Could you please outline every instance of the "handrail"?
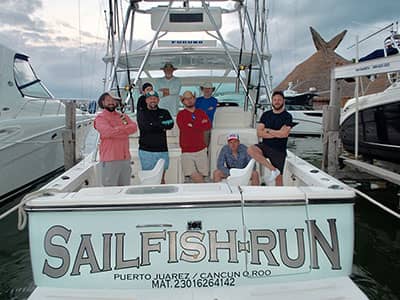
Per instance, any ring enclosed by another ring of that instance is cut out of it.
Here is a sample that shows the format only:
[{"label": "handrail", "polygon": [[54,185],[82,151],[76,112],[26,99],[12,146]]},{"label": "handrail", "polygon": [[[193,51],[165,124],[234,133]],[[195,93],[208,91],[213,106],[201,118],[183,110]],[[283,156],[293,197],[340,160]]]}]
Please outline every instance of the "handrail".
[{"label": "handrail", "polygon": [[394,211],[380,203],[371,197],[364,193],[354,188],[351,188],[354,192],[367,200],[373,204],[377,206],[386,212],[387,212],[398,219],[400,219],[400,214]]},{"label": "handrail", "polygon": [[[48,98],[33,98],[31,99],[26,99],[26,100],[20,107],[16,112],[13,117],[15,119],[22,113],[27,105],[31,103],[40,102],[44,102],[41,107],[39,112],[39,110],[38,109],[37,115],[39,116],[43,116],[46,105],[57,104],[58,106],[56,110],[55,108],[52,114],[57,115],[64,115],[65,113],[61,111],[62,106],[63,102],[68,101],[85,101],[85,100],[89,102],[88,99],[80,99],[82,100],[74,99],[68,99]],[[82,114],[88,114],[86,113],[82,111]],[[55,102],[50,102],[53,101]]]}]

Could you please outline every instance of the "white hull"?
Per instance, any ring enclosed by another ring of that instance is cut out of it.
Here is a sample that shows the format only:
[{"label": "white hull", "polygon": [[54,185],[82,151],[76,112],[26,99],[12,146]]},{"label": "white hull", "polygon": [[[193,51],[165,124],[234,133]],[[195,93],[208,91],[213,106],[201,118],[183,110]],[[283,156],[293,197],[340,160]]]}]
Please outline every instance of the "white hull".
[{"label": "white hull", "polygon": [[[98,187],[100,164],[89,157],[41,189],[45,195],[29,201],[26,207],[29,217],[30,248],[35,283],[39,287],[29,299],[51,299],[56,296],[71,299],[96,298],[101,286],[104,299],[133,295],[143,299],[170,299],[172,293],[180,299],[208,299],[212,294],[220,299],[256,299],[261,295],[275,295],[274,299],[288,299],[298,293],[298,299],[367,299],[347,277],[351,273],[354,232],[350,229],[354,221],[353,208],[354,193],[343,184],[290,153],[285,168],[283,188],[270,186],[258,187],[242,186],[238,188],[227,183],[181,184],[152,186]],[[341,281],[341,289],[337,288],[337,281]],[[75,192],[79,186],[88,186]]]},{"label": "white hull", "polygon": [[293,127],[290,134],[292,135],[311,136],[320,136],[322,133],[322,111],[303,111],[298,110],[294,111],[289,111],[293,117],[293,121],[299,123],[294,127]]},{"label": "white hull", "polygon": [[102,299],[106,300],[123,299],[139,299],[143,300],[158,299],[165,299],[184,300],[188,299],[199,300],[209,299],[230,300],[241,300],[245,299],[252,300],[268,299],[279,300],[288,300],[292,299],[305,300],[324,300],[339,299],[343,300],[360,299],[367,299],[348,277],[337,277],[335,278],[298,282],[287,284],[252,285],[252,286],[228,289],[224,288],[201,289],[195,288],[188,289],[138,290],[112,290],[90,289],[82,291],[82,289],[44,288],[40,288],[36,289],[29,299],[32,300],[58,300],[62,294],[62,299],[79,299],[83,300]]},{"label": "white hull", "polygon": [[[358,105],[358,143],[359,153],[366,157],[389,161],[399,164],[400,160],[399,154],[400,148],[400,133],[398,126],[400,119],[400,112],[399,108],[400,102],[400,84],[395,82],[383,92],[360,97]],[[353,153],[355,152],[355,135],[356,130],[355,126],[356,108],[357,104],[355,99],[351,99],[346,104],[341,115],[340,130],[340,136],[344,149]]]},{"label": "white hull", "polygon": [[[17,127],[20,129],[9,138],[3,136],[0,140],[2,144],[6,143],[6,145],[0,148],[0,155],[2,159],[0,163],[0,195],[3,199],[26,186],[51,173],[63,167],[64,165],[64,153],[62,137],[62,133],[64,129],[65,117],[62,115],[58,116],[43,118],[33,118],[29,120],[18,120],[14,122],[15,126],[7,122],[7,127]],[[83,147],[85,138],[92,123],[87,121],[83,120],[78,123],[79,127],[76,133],[77,157],[80,157],[79,149]]]}]

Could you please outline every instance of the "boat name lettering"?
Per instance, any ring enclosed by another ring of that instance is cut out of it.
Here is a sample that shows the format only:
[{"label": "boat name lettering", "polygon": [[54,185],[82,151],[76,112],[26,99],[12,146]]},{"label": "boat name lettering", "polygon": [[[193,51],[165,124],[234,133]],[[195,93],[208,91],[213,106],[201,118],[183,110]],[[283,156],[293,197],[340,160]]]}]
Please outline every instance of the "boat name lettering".
[{"label": "boat name lettering", "polygon": [[384,68],[390,67],[390,63],[388,61],[387,63],[383,63],[377,64],[370,66],[365,66],[358,68],[356,68],[357,73],[358,72],[367,71],[371,69],[375,69]]},{"label": "boat name lettering", "polygon": [[171,40],[171,44],[192,44],[199,45],[204,43],[204,41],[200,40]]},{"label": "boat name lettering", "polygon": [[[288,233],[288,229],[248,229],[248,240],[244,241],[237,240],[241,234],[236,230],[227,230],[223,231],[209,230],[204,232],[196,231],[185,231],[181,233],[177,231],[153,231],[139,232],[140,238],[139,256],[132,254],[132,247],[135,247],[132,236],[123,232],[95,234],[89,233],[74,235],[72,230],[60,225],[55,225],[48,229],[44,238],[44,251],[48,257],[44,260],[42,273],[52,278],[59,278],[65,276],[68,272],[72,276],[79,276],[81,272],[81,267],[85,266],[85,271],[89,268],[91,274],[96,273],[130,269],[134,268],[141,269],[152,265],[152,259],[163,254],[168,254],[165,259],[166,263],[173,264],[186,262],[191,263],[207,262],[212,263],[226,263],[235,264],[239,263],[239,253],[248,253],[251,265],[263,265],[273,270],[273,267],[301,268],[305,264],[306,254],[310,248],[311,252],[310,262],[313,269],[319,269],[322,252],[329,262],[332,270],[341,270],[338,236],[335,219],[327,219],[327,225],[326,232],[330,232],[328,240],[314,220],[305,220],[309,233],[303,228],[295,228]],[[310,247],[305,245],[305,238],[309,235],[310,241]],[[288,248],[292,241],[296,246],[294,251],[290,246],[290,256]],[[226,253],[223,260],[220,257],[221,252]],[[184,273],[180,273],[182,277]]]}]

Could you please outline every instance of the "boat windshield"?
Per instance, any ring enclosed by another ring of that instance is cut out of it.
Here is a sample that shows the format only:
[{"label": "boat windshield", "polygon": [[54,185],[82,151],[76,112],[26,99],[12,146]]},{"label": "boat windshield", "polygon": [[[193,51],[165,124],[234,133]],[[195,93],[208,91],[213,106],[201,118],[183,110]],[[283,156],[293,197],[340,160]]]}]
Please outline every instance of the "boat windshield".
[{"label": "boat windshield", "polygon": [[16,56],[14,62],[14,76],[18,87],[21,92],[24,96],[28,96],[36,98],[52,98],[51,94],[50,94],[46,88],[41,82],[34,72],[31,66],[25,57]]}]

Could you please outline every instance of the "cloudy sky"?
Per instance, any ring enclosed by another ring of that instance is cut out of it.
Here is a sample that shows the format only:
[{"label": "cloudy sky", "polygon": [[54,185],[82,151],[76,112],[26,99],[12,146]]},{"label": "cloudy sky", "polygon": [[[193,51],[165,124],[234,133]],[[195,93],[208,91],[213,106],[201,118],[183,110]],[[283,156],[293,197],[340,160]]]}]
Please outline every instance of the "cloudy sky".
[{"label": "cloudy sky", "polygon": [[[0,0],[1,5],[0,16],[0,43],[30,56],[32,65],[38,75],[54,95],[58,97],[96,98],[103,88],[102,80],[105,66],[101,59],[105,53],[106,37],[106,24],[104,11],[107,7],[108,0]],[[400,2],[396,0],[381,0],[379,3],[382,8],[376,7],[376,0],[353,1],[345,0],[326,0],[322,1],[300,0],[269,0],[269,39],[272,56],[272,72],[276,86],[294,67],[312,55],[315,51],[309,28],[311,26],[317,30],[324,39],[328,41],[343,30],[347,29],[347,34],[337,50],[339,54],[348,59],[355,57],[355,49],[346,49],[355,42],[357,35],[362,38],[398,20],[400,8]],[[380,46],[387,35],[387,30],[362,45],[360,52],[361,57]],[[148,36],[153,35],[149,31]]]}]

